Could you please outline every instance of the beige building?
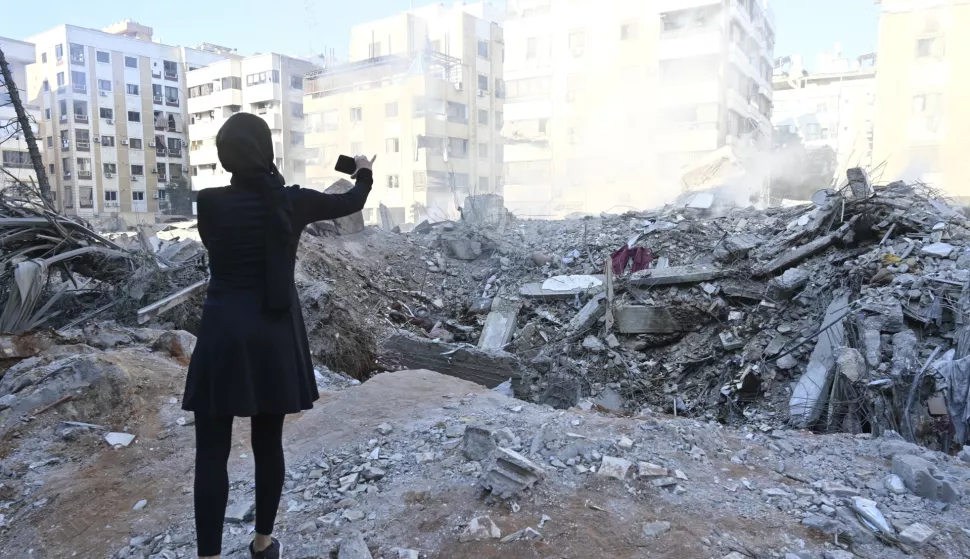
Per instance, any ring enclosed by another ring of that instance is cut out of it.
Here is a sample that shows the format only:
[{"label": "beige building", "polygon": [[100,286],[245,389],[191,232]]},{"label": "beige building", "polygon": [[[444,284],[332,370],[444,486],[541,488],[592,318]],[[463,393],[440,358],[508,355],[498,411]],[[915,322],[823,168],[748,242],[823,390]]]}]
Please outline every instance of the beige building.
[{"label": "beige building", "polygon": [[681,191],[680,175],[684,167],[724,146],[739,143],[766,146],[771,138],[771,83],[774,19],[762,0],[615,0],[607,9],[598,1],[508,0],[509,12],[504,24],[508,49],[504,68],[509,87],[506,108],[506,205],[522,216],[555,217],[575,212],[623,211],[669,200]]},{"label": "beige building", "polygon": [[881,177],[886,181],[897,179],[920,179],[946,191],[949,195],[970,200],[970,162],[966,156],[970,143],[970,78],[966,71],[970,62],[970,0],[881,0],[882,12],[879,24],[877,91],[875,128],[874,161],[887,163]]},{"label": "beige building", "polygon": [[500,137],[505,89],[502,70],[504,47],[502,27],[484,18],[488,6],[433,6],[352,28],[349,61],[311,74],[305,83],[306,145],[314,153],[306,164],[308,185],[322,190],[340,177],[333,169],[339,154],[378,154],[374,188],[364,213],[367,223],[379,222],[379,205],[387,206],[395,224],[418,221],[427,217],[433,220],[457,217],[457,209],[467,195],[500,191],[503,155]]},{"label": "beige building", "polygon": [[[27,67],[29,98],[40,107],[42,147],[58,209],[84,217],[118,215],[130,223],[154,222],[156,213],[166,209],[166,180],[188,174],[186,72],[224,58],[221,54],[151,42],[152,28],[126,20],[100,31],[63,24],[29,39],[36,45],[35,62]],[[160,180],[158,169],[165,169],[165,180]]]},{"label": "beige building", "polygon": [[[304,136],[304,76],[316,67],[310,62],[273,53],[265,53],[244,58],[233,56],[187,73],[189,125],[188,129],[191,161],[192,190],[228,185],[230,177],[220,165],[215,146],[215,137],[227,118],[238,112],[257,114],[266,121],[272,132],[277,166],[289,184],[306,184]],[[226,52],[225,48],[215,48],[216,52]]]},{"label": "beige building", "polygon": [[[36,180],[25,137],[18,122],[15,109],[10,102],[10,97],[6,84],[0,86],[0,188],[12,184],[17,180],[29,184]],[[0,49],[4,54],[29,118],[35,123],[41,121],[41,112],[38,106],[31,104],[27,92],[26,66],[34,61],[34,45],[26,42],[0,37]],[[39,132],[39,126],[35,124],[31,127],[36,136]]]},{"label": "beige building", "polygon": [[876,91],[876,59],[874,55],[867,55],[854,60],[843,57],[838,46],[834,51],[821,56],[812,72],[805,71],[801,56],[784,57],[785,63],[774,70],[773,123],[779,134],[796,134],[808,150],[828,146],[836,156],[836,176],[844,176],[846,168],[857,167],[870,168],[872,164]]}]

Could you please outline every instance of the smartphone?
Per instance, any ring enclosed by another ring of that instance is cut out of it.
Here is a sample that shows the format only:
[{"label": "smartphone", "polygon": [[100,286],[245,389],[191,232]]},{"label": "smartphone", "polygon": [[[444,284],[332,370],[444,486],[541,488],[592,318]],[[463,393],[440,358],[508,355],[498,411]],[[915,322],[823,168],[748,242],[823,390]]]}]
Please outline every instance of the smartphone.
[{"label": "smartphone", "polygon": [[357,168],[356,163],[354,158],[346,155],[340,155],[335,166],[336,171],[344,174],[351,175],[356,172]]}]

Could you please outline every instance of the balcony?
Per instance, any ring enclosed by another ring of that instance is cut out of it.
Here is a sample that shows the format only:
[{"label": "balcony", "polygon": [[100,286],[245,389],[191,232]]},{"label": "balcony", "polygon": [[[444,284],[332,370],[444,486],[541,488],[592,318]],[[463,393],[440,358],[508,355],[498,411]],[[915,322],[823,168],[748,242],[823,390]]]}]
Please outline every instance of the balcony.
[{"label": "balcony", "polygon": [[157,105],[162,105],[163,103],[163,96],[161,95],[153,95],[153,103]]},{"label": "balcony", "polygon": [[179,106],[179,99],[175,98],[176,99],[166,98],[165,103],[166,106],[177,107]]},{"label": "balcony", "polygon": [[76,83],[72,84],[72,91],[78,93],[87,93],[87,89],[86,84],[82,83]]},{"label": "balcony", "polygon": [[160,79],[162,78],[162,74],[159,70],[159,72],[157,72],[153,70],[151,73],[152,78],[155,79]]},{"label": "balcony", "polygon": [[68,115],[64,114],[61,114],[59,118],[60,123],[67,123],[69,119]]},{"label": "balcony", "polygon": [[178,75],[177,71],[171,72],[173,71],[165,71],[164,74],[164,79],[172,81],[178,81]]},{"label": "balcony", "polygon": [[168,156],[174,158],[180,158],[182,157],[182,153],[181,148],[170,148],[166,151],[168,152]]},{"label": "balcony", "polygon": [[78,171],[78,179],[81,180],[92,180],[93,176],[93,175],[92,171],[88,170],[81,170],[83,171]]},{"label": "balcony", "polygon": [[75,114],[74,117],[74,121],[77,123],[83,123],[85,124],[89,122],[89,118],[87,114]]},{"label": "balcony", "polygon": [[90,151],[90,143],[87,141],[78,140],[80,141],[76,141],[76,147],[77,151]]},{"label": "balcony", "polygon": [[156,148],[156,156],[159,157],[166,157],[168,152],[166,148],[164,147],[160,147]]},{"label": "balcony", "polygon": [[71,54],[70,59],[72,64],[77,65],[84,66],[85,62],[83,54],[79,55],[75,54]]}]

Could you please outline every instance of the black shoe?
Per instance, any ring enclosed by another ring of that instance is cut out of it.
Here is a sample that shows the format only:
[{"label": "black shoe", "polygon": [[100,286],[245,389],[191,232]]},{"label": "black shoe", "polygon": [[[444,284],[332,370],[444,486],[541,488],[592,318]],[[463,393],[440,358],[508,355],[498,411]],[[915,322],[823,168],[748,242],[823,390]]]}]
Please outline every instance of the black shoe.
[{"label": "black shoe", "polygon": [[253,544],[252,542],[249,547],[252,559],[281,559],[282,547],[280,543],[277,539],[273,538],[271,545],[262,551],[258,552],[254,551]]}]

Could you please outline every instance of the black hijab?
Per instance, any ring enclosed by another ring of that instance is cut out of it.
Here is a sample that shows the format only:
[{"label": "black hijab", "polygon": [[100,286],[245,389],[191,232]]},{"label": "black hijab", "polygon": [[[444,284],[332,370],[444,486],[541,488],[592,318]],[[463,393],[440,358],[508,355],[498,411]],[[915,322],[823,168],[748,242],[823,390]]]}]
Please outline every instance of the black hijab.
[{"label": "black hijab", "polygon": [[285,180],[280,174],[274,162],[272,134],[266,122],[258,116],[247,113],[237,113],[229,118],[216,135],[216,143],[219,159],[224,169],[232,174],[231,187],[256,191],[262,194],[267,213],[265,260],[265,283],[264,306],[268,312],[279,313],[287,311],[291,305],[290,290],[294,283],[294,270],[289,258],[293,242],[292,205],[284,190]]}]

